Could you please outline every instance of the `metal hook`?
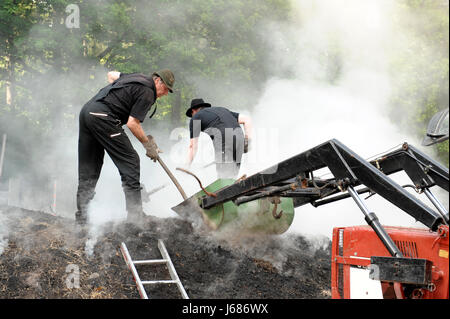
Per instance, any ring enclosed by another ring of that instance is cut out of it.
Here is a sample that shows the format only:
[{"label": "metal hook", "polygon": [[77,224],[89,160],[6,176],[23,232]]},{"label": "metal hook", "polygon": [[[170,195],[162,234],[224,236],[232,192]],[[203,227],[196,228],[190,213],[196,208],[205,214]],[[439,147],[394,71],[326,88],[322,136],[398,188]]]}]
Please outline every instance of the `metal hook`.
[{"label": "metal hook", "polygon": [[274,207],[272,211],[272,214],[275,219],[277,219],[281,218],[282,214],[283,214],[283,210],[279,210],[281,211],[277,214],[277,205],[281,203],[281,201],[279,197],[273,197],[268,200],[273,204],[274,204]]}]

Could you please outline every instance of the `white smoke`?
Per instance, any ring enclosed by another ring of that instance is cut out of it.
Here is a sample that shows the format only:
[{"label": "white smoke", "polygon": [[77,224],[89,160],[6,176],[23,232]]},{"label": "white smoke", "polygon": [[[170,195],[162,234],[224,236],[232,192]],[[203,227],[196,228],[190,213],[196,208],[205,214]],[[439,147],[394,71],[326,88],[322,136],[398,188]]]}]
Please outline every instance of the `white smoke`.
[{"label": "white smoke", "polygon": [[[252,151],[244,156],[241,173],[250,175],[326,141],[336,138],[364,158],[383,152],[406,141],[418,147],[421,142],[407,135],[387,114],[393,78],[390,73],[390,57],[402,50],[408,30],[395,29],[392,22],[400,15],[396,3],[389,0],[292,0],[293,16],[284,23],[266,21],[260,28],[262,36],[272,45],[267,60],[267,73],[272,75],[265,84],[261,96],[255,97],[252,115],[255,131]],[[48,160],[40,160],[38,171],[51,176],[58,162],[58,191],[57,214],[73,217],[75,211],[77,140],[77,130],[58,139],[52,150],[48,152]],[[307,205],[297,209],[291,232],[331,235],[331,227],[359,224],[364,224],[363,215],[350,198],[318,208]],[[108,221],[121,221],[126,217],[124,196],[118,171],[106,154],[105,161],[89,214],[93,234],[97,233],[98,226]],[[162,217],[177,216],[170,208],[181,202],[182,197],[160,165],[147,158],[142,147],[132,135],[128,134],[141,159],[141,180],[149,191],[166,183],[165,188],[154,194],[144,206],[145,213]],[[167,141],[172,138],[156,131],[146,132],[152,134],[165,153],[160,155],[190,197],[199,190],[199,185],[192,177],[175,170],[185,161],[189,139],[185,130],[181,140],[172,147]],[[251,100],[246,94],[248,88],[240,82],[235,92],[223,92],[220,79],[210,83],[204,79],[193,78],[200,95],[211,99],[212,105],[231,106],[233,111],[249,113],[238,105],[240,100]],[[407,226],[411,225],[420,226],[407,215],[375,195],[367,203],[370,209],[378,214],[382,223]],[[199,153],[191,168],[205,186],[216,180],[215,165],[203,168],[213,160],[212,144],[204,135],[200,142]],[[45,90],[35,99],[44,100],[53,91],[66,91],[68,86],[54,80],[54,75],[50,74],[43,82],[52,84],[51,90]],[[98,66],[95,84],[100,88],[108,70]],[[177,9],[166,13],[180,23],[187,17]],[[79,108],[87,101],[71,96],[75,108]],[[78,70],[74,83],[85,81],[85,72]],[[399,184],[410,183],[405,176],[399,175]],[[147,9],[147,2],[141,3]],[[77,121],[77,111],[73,120]]]},{"label": "white smoke", "polygon": [[[267,82],[264,93],[255,105],[253,115],[255,127],[267,131],[276,129],[277,142],[255,138],[256,148],[266,151],[265,159],[249,162],[243,167],[244,171],[254,173],[268,167],[267,157],[271,165],[307,150],[334,137],[365,159],[400,145],[406,141],[416,146],[421,145],[419,141],[403,132],[386,114],[390,96],[391,79],[388,68],[392,51],[391,45],[397,39],[391,24],[392,17],[398,13],[391,1],[300,1],[293,1],[297,16],[297,23],[282,25],[269,25],[264,31],[274,45],[271,58],[273,71],[277,74]],[[331,237],[333,227],[365,224],[363,215],[351,198],[316,208],[308,205],[296,209],[296,216],[290,231],[316,235],[320,234]],[[382,224],[423,227],[422,225],[393,205],[376,195],[367,202],[367,206],[378,215]],[[412,182],[403,174],[396,174],[395,179],[401,186]],[[338,67],[339,76],[331,82],[333,67]],[[338,56],[334,61],[332,55]]]},{"label": "white smoke", "polygon": [[[409,142],[429,154],[429,149],[420,147],[420,141],[406,133],[388,114],[392,86],[396,85],[390,71],[391,58],[403,49],[404,39],[409,37],[408,30],[398,33],[392,22],[397,16],[409,14],[391,1],[327,1],[293,0],[294,14],[292,20],[283,24],[269,22],[261,27],[261,31],[272,46],[267,65],[273,76],[265,83],[262,95],[255,101],[252,114],[255,131],[252,150],[243,157],[241,174],[251,175],[331,139],[337,139],[365,159],[372,159],[376,155],[399,147],[404,142]],[[296,216],[290,231],[315,236],[331,236],[333,227],[365,224],[364,216],[350,197],[344,200],[316,208],[306,205],[296,209]],[[424,227],[410,216],[376,194],[366,202],[369,209],[377,214],[383,224],[405,226]],[[156,200],[150,206],[160,214],[167,212],[167,203],[177,203],[181,199],[175,188],[167,188],[152,197]],[[208,149],[193,162],[198,164],[196,172],[205,186],[215,180],[214,165],[206,169],[201,167],[209,162],[204,155],[213,150]],[[180,159],[187,150],[188,141],[186,137],[171,150],[172,167],[180,163]],[[200,189],[192,178],[177,174],[181,184],[189,190],[189,196]],[[398,173],[391,176],[399,185],[412,184],[405,173]],[[205,93],[215,91],[203,81],[197,80],[200,84],[200,91]],[[234,103],[230,103],[232,111],[249,113]],[[210,98],[208,102],[219,105],[224,98]],[[416,196],[432,207],[426,198],[411,191]],[[441,191],[432,189],[448,205]],[[208,148],[208,141],[204,140],[200,152]],[[161,170],[158,166],[159,173],[153,171],[152,175],[160,177]]]},{"label": "white smoke", "polygon": [[0,213],[0,255],[4,253],[3,252],[7,247],[9,242],[8,238],[9,234],[9,231],[7,227],[6,226],[6,219],[1,210]]}]

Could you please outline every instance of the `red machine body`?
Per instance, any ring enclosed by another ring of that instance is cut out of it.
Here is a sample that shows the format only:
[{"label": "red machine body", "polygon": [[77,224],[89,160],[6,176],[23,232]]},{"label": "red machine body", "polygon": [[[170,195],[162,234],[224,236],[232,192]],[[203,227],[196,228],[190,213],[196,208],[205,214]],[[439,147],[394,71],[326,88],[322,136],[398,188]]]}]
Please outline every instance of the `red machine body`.
[{"label": "red machine body", "polygon": [[[378,281],[369,278],[371,260],[372,256],[381,256],[390,257],[389,253],[372,228],[368,226],[362,226],[334,228],[332,244],[332,299],[345,299],[380,298],[389,299],[393,298],[434,299],[449,299],[449,293],[449,233],[448,225],[442,225],[436,233],[426,229],[395,227],[385,227],[386,231],[406,258],[417,259],[426,259],[431,267],[427,285],[418,286],[403,283]],[[365,274],[358,275],[361,271]]]}]

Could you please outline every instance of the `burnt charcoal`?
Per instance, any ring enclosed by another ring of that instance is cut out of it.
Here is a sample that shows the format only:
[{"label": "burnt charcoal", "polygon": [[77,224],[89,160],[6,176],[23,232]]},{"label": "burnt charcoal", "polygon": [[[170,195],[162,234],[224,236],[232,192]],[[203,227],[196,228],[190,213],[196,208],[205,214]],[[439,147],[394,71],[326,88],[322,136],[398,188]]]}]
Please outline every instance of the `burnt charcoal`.
[{"label": "burnt charcoal", "polygon": [[[1,207],[0,220],[6,230],[0,236],[2,243],[0,253],[0,298],[29,298],[58,299],[63,298],[106,299],[134,299],[140,297],[131,273],[124,260],[120,250],[120,243],[125,242],[133,260],[162,258],[158,248],[158,239],[162,239],[189,297],[193,299],[260,299],[328,299],[331,295],[331,244],[316,247],[307,239],[298,234],[291,233],[279,236],[252,236],[248,235],[230,236],[216,232],[194,229],[190,223],[178,218],[162,218],[147,216],[144,223],[136,225],[127,222],[106,224],[94,234],[90,228],[80,230],[75,221],[43,213],[10,207]],[[142,280],[161,280],[170,279],[168,269],[163,265],[142,265],[137,268]],[[147,291],[151,298],[162,299],[181,298],[175,284],[150,286]]]}]

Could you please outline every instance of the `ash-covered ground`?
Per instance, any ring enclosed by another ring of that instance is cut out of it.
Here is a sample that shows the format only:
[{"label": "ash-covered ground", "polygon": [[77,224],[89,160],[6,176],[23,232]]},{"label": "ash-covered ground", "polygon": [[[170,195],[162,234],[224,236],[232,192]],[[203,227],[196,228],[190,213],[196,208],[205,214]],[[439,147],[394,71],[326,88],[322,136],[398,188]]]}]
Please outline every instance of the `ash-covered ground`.
[{"label": "ash-covered ground", "polygon": [[[136,285],[120,251],[120,242],[125,242],[134,260],[161,258],[157,243],[158,239],[162,239],[190,299],[330,299],[331,256],[331,242],[324,240],[319,243],[295,234],[287,234],[276,236],[249,236],[211,232],[193,228],[191,224],[179,218],[159,218],[148,215],[144,224],[138,225],[127,223],[108,223],[85,230],[80,229],[73,220],[35,211],[3,206],[0,210],[0,298],[40,298],[49,299],[72,298],[114,298],[121,299],[140,298]],[[163,299],[181,298],[175,284],[167,285],[145,286],[150,298]],[[137,267],[142,280],[170,279],[167,268],[162,265],[143,265]]]}]

